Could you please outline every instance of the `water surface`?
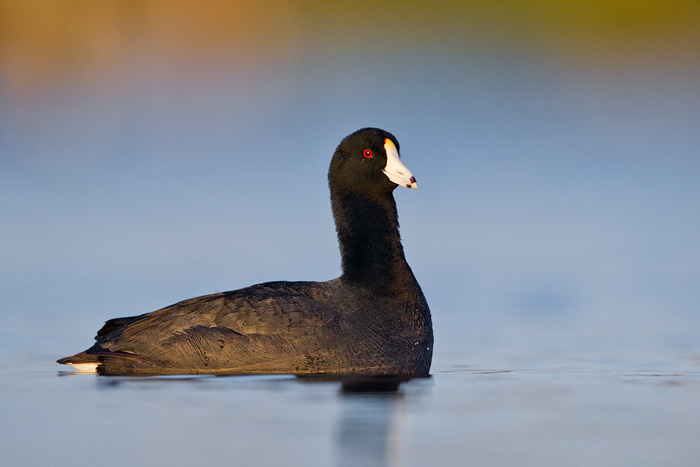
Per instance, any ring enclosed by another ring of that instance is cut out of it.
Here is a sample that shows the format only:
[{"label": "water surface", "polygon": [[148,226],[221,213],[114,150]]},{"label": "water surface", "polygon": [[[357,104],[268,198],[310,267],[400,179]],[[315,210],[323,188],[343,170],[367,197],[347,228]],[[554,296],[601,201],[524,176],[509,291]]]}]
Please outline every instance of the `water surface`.
[{"label": "water surface", "polygon": [[3,456],[8,465],[164,465],[315,466],[507,465],[544,466],[569,465],[694,466],[700,453],[700,408],[696,402],[700,383],[700,358],[672,358],[662,361],[615,360],[556,355],[517,356],[493,354],[438,358],[432,377],[404,382],[396,392],[343,392],[338,382],[301,380],[288,376],[218,377],[104,377],[58,373],[38,360],[34,369],[5,371],[0,376]]},{"label": "water surface", "polygon": [[[269,465],[676,466],[695,466],[700,456],[699,370],[700,360],[700,50],[700,9],[692,2],[581,2],[431,2],[413,9],[393,2],[354,2],[352,8],[331,2],[178,2],[100,3],[76,9],[73,2],[53,2],[39,15],[31,1],[0,3],[0,91],[0,451],[6,465]],[[290,377],[115,378],[63,375],[55,359],[86,349],[104,320],[148,312],[190,297],[276,280],[329,280],[341,272],[326,179],[331,154],[342,137],[363,126],[381,126],[398,136],[403,161],[418,180],[419,190],[396,189],[405,254],[431,306],[435,328],[435,358],[431,378],[404,382],[396,393],[345,393],[338,382],[309,382]]]}]

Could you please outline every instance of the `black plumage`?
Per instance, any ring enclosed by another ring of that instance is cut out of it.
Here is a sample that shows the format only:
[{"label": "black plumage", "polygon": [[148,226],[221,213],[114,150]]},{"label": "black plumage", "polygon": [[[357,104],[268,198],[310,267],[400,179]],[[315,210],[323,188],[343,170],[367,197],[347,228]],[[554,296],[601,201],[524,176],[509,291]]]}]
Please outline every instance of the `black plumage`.
[{"label": "black plumage", "polygon": [[326,282],[269,282],[233,291],[193,298],[147,314],[109,320],[97,333],[95,345],[84,352],[57,361],[66,364],[97,364],[96,371],[101,374],[236,374],[269,373],[351,375],[420,375],[428,373],[432,357],[433,336],[430,312],[425,298],[405,258],[399,235],[396,205],[392,193],[398,184],[416,188],[415,178],[398,160],[398,143],[392,134],[379,129],[365,128],[346,137],[335,151],[328,175],[332,206],[342,258],[342,276]]}]

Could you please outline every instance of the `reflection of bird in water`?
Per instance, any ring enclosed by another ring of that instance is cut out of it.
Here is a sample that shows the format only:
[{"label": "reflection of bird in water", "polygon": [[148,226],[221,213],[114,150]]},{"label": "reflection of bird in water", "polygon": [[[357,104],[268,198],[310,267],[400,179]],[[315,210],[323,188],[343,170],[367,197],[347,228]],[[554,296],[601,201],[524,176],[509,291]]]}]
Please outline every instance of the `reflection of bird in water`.
[{"label": "reflection of bird in water", "polygon": [[403,394],[394,392],[385,392],[371,394],[347,393],[343,394],[342,411],[336,439],[337,459],[337,465],[341,467],[350,467],[385,466],[392,465],[391,459],[397,455],[395,451],[396,446],[392,446],[391,440],[396,438],[398,427],[396,421],[403,403]]},{"label": "reflection of bird in water", "polygon": [[[341,467],[358,467],[375,466],[379,467],[397,465],[400,448],[397,443],[400,438],[401,416],[404,404],[405,394],[399,390],[399,386],[407,382],[411,378],[399,377],[353,377],[344,379],[341,394],[342,411],[336,438],[336,464]],[[420,382],[414,379],[413,385]]]}]

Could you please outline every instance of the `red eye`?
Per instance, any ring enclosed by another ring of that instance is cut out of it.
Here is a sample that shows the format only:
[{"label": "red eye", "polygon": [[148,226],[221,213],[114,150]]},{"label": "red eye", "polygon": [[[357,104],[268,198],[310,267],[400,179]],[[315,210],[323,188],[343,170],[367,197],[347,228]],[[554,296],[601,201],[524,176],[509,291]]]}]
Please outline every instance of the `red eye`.
[{"label": "red eye", "polygon": [[367,149],[365,149],[363,153],[364,157],[367,158],[372,158],[373,156],[373,152],[371,150]]}]

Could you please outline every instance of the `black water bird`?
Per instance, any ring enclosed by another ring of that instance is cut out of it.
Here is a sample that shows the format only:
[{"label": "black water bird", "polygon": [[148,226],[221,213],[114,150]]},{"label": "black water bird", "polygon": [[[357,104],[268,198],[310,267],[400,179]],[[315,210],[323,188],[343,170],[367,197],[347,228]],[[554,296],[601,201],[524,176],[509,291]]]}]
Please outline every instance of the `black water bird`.
[{"label": "black water bird", "polygon": [[357,131],[342,140],[334,153],[328,175],[332,207],[342,259],[342,276],[326,282],[269,282],[231,291],[193,298],[153,312],[131,317],[111,319],[98,331],[95,345],[85,351],[57,361],[82,371],[113,375],[196,374],[258,374],[265,373],[349,375],[426,375],[429,371],[432,357],[433,337],[430,311],[424,295],[405,258],[400,238],[397,210],[392,191],[399,185],[417,189],[416,179],[399,159],[399,144],[393,135],[380,129],[366,128]]}]

